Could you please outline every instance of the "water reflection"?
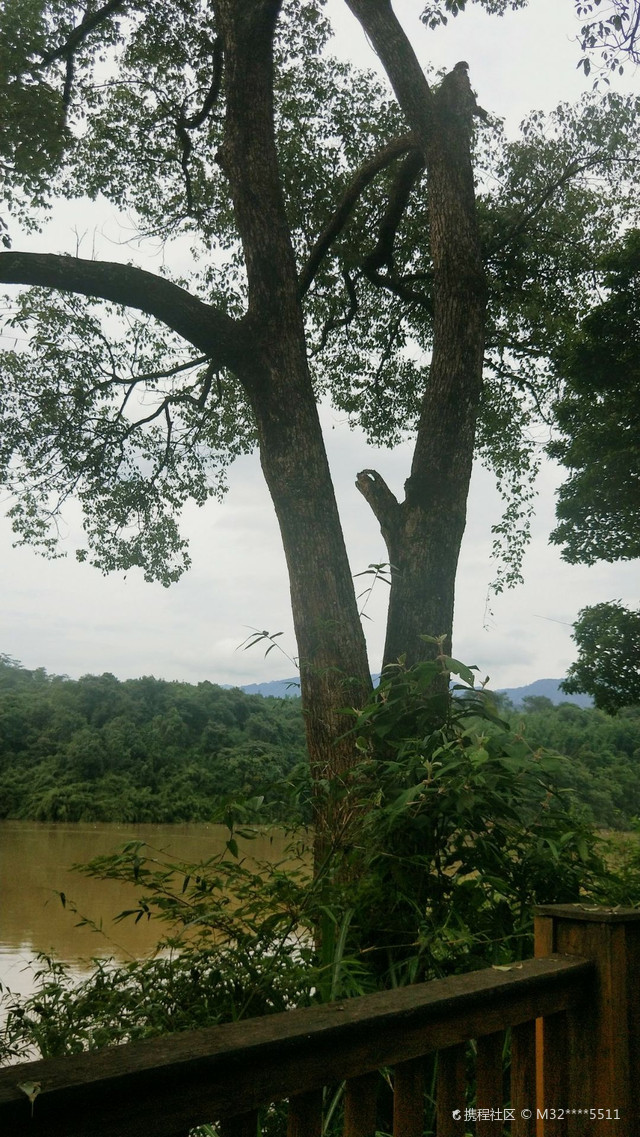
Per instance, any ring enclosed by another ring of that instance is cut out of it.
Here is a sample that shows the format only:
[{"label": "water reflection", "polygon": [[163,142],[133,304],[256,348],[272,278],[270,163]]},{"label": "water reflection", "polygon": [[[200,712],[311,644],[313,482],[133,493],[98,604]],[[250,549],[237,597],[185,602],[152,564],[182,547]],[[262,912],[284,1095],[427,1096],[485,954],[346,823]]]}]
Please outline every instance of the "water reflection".
[{"label": "water reflection", "polygon": [[[30,974],[23,969],[38,952],[51,952],[81,972],[90,956],[113,956],[120,960],[147,955],[154,949],[162,927],[155,921],[113,923],[115,915],[132,906],[137,892],[123,882],[95,880],[70,871],[70,866],[110,852],[128,840],[142,840],[171,857],[197,862],[223,850],[228,831],[222,826],[199,824],[157,825],[153,824],[125,825],[101,823],[73,824],[4,821],[0,823],[0,981],[17,991],[30,990]],[[257,860],[281,861],[286,845],[285,836],[275,830],[250,841],[238,841],[242,854]],[[78,917],[60,902],[59,891],[71,899],[80,913],[103,927],[100,934],[86,927],[77,927]]]}]

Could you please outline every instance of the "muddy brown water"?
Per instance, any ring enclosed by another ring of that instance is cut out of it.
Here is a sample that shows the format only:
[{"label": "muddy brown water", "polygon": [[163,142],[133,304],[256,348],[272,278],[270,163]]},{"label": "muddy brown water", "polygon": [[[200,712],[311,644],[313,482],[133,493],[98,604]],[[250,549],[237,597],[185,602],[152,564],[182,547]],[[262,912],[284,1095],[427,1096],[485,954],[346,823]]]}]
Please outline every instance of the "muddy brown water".
[{"label": "muddy brown water", "polygon": [[[83,863],[100,854],[110,853],[128,841],[140,840],[171,858],[196,863],[223,850],[228,833],[223,826],[193,823],[168,825],[152,824],[126,825],[103,823],[42,823],[27,821],[1,821],[0,826],[0,981],[15,991],[28,992],[32,987],[32,963],[37,953],[50,951],[80,974],[89,969],[91,957],[140,958],[152,952],[164,928],[156,921],[113,923],[116,914],[135,905],[135,888],[123,882],[91,879],[71,870],[72,864]],[[284,858],[287,839],[282,831],[267,831],[248,841],[239,840],[240,856],[276,863]],[[68,903],[64,908],[58,895],[62,891],[82,915],[102,925],[101,935],[87,927],[77,927],[78,919]]]}]

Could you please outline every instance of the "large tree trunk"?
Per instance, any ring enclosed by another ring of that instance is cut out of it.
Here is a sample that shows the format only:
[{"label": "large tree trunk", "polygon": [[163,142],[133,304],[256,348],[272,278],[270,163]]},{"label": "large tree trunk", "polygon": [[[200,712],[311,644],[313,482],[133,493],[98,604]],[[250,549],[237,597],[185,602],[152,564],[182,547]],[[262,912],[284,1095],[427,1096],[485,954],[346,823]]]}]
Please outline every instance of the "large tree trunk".
[{"label": "large tree trunk", "polygon": [[[271,0],[217,0],[217,14],[225,51],[226,130],[220,161],[229,181],[246,262],[250,303],[246,319],[257,354],[252,368],[237,369],[256,417],[262,466],[278,518],[289,572],[293,615],[300,661],[301,689],[308,747],[314,783],[344,774],[355,762],[354,740],[342,738],[350,723],[341,710],[345,705],[361,705],[371,688],[366,649],[310,377],[296,267],[282,194],[274,136],[272,97],[272,37],[279,6]],[[321,848],[338,835],[339,817],[327,818],[319,794],[315,820]]]},{"label": "large tree trunk", "polygon": [[466,519],[466,507],[473,457],[476,420],[481,391],[486,299],[486,289],[478,229],[470,148],[473,116],[478,110],[469,83],[466,64],[458,64],[434,92],[429,87],[412,49],[387,0],[346,0],[360,20],[386,70],[400,105],[421,147],[426,162],[430,224],[430,243],[434,277],[434,321],[432,362],[421,411],[411,473],[405,485],[405,501],[399,503],[374,471],[363,471],[357,483],[378,517],[394,571],[383,662],[389,663],[404,655],[408,665],[434,654],[439,649],[419,638],[423,635],[444,636],[444,651],[450,651],[457,563]]}]

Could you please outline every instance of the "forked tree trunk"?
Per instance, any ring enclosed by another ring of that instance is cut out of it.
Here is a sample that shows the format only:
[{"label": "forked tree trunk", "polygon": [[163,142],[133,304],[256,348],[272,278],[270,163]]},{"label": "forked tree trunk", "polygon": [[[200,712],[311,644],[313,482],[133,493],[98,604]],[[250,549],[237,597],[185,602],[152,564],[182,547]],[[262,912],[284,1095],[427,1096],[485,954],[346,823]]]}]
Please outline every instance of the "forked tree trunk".
[{"label": "forked tree trunk", "polygon": [[220,161],[229,181],[247,268],[250,304],[245,319],[257,352],[253,366],[237,372],[250,400],[257,423],[261,462],[277,515],[289,572],[293,616],[300,662],[302,698],[312,776],[317,787],[315,824],[318,837],[317,857],[322,857],[328,844],[339,839],[340,819],[336,813],[329,817],[320,788],[325,779],[339,777],[354,765],[356,754],[353,738],[343,738],[350,724],[342,709],[347,705],[361,705],[371,688],[367,654],[309,370],[296,267],[282,194],[274,137],[272,37],[279,5],[269,0],[217,0],[217,14],[225,51],[226,131]]},{"label": "forked tree trunk", "polygon": [[[278,518],[288,565],[310,762],[318,792],[315,817],[320,853],[342,834],[340,809],[326,806],[321,782],[344,775],[357,760],[354,743],[344,736],[349,723],[340,710],[346,705],[361,705],[371,688],[365,644],[308,368],[300,290],[277,159],[273,111],[273,37],[281,0],[213,0],[217,27],[224,44],[225,139],[217,157],[229,183],[247,270],[248,310],[242,320],[234,320],[167,281],[134,268],[49,255],[0,253],[0,275],[6,282],[36,284],[98,296],[137,307],[166,323],[219,365],[236,373],[255,413],[262,466]],[[477,110],[463,63],[432,92],[388,0],[347,0],[374,45],[425,160],[428,182],[431,254],[434,274],[434,335],[432,365],[421,412],[414,458],[403,503],[398,502],[375,472],[363,472],[358,483],[377,516],[397,573],[392,585],[385,662],[404,654],[409,664],[434,652],[420,637],[424,634],[451,636],[456,568],[464,526],[482,369],[485,287],[477,228],[470,146],[472,116]]]},{"label": "forked tree trunk", "polygon": [[429,236],[434,278],[434,317],[432,361],[421,410],[411,474],[405,485],[405,500],[400,504],[376,472],[362,471],[357,483],[379,519],[393,573],[384,660],[388,664],[404,654],[408,665],[433,655],[438,649],[421,639],[421,635],[444,636],[444,650],[450,653],[456,571],[466,519],[466,508],[473,457],[476,421],[481,391],[486,301],[486,287],[477,222],[471,153],[472,120],[478,110],[469,82],[466,64],[458,64],[435,91],[429,87],[408,40],[393,14],[389,0],[346,0],[362,24],[384,66],[404,114],[421,147],[426,164],[430,226]]}]

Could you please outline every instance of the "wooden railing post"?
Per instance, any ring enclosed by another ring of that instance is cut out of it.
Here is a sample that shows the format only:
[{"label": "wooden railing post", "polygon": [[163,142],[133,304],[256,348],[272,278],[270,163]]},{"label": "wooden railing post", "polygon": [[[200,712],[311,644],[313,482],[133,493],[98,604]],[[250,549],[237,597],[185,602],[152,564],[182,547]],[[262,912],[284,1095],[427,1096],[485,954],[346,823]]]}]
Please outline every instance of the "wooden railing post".
[{"label": "wooden railing post", "polygon": [[344,1137],[375,1137],[376,1129],[376,1111],[378,1090],[381,1079],[379,1072],[375,1071],[347,1080],[345,1088],[344,1126]]},{"label": "wooden railing post", "polygon": [[322,1116],[323,1094],[321,1089],[310,1091],[304,1094],[292,1097],[289,1101],[288,1114],[287,1137],[321,1137],[322,1129]]},{"label": "wooden railing post", "polygon": [[222,1120],[219,1124],[219,1130],[221,1137],[257,1137],[258,1129],[258,1111],[251,1111],[244,1114]]},{"label": "wooden railing post", "polygon": [[540,906],[535,909],[535,953],[537,957],[553,954],[574,955],[593,961],[596,969],[595,981],[583,1007],[565,1015],[551,1015],[543,1024],[541,1041],[542,1075],[542,1095],[538,1096],[537,1109],[570,1111],[559,1126],[550,1113],[543,1131],[554,1135],[579,1133],[583,1137],[611,1137],[616,1124],[625,1137],[640,1137],[640,910],[592,908],[578,904]]}]

